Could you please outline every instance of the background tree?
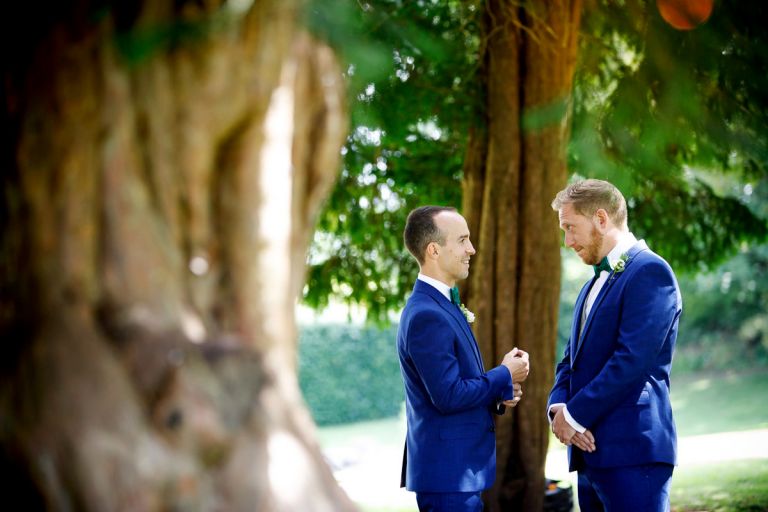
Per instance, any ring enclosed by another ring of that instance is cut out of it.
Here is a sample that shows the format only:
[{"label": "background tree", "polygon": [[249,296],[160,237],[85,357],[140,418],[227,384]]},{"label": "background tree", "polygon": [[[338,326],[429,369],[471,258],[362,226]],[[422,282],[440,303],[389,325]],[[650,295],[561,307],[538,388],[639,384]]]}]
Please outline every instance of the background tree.
[{"label": "background tree", "polygon": [[[542,410],[553,363],[559,269],[556,218],[548,206],[554,192],[563,187],[568,173],[613,180],[628,196],[632,229],[682,272],[712,267],[743,245],[766,239],[766,217],[749,209],[741,195],[712,185],[717,176],[727,174],[743,186],[766,180],[765,107],[764,5],[754,2],[718,5],[707,22],[693,31],[677,32],[660,18],[655,2],[639,0],[621,3],[593,0],[583,7],[577,2],[406,2],[382,0],[363,2],[329,20],[323,7],[314,11],[316,27],[336,27],[325,34],[347,61],[353,94],[353,129],[344,149],[344,171],[320,222],[304,299],[319,308],[332,296],[367,307],[372,318],[383,320],[389,311],[399,309],[417,271],[402,248],[401,233],[405,215],[414,205],[428,203],[458,204],[459,180],[463,180],[462,204],[479,250],[464,298],[479,317],[476,327],[488,363],[516,344],[532,350],[537,377],[526,385],[526,407],[517,408],[512,424],[503,420],[499,431],[500,483],[490,501],[492,509],[505,505],[538,510],[547,440]],[[367,63],[380,71],[374,74],[359,55],[376,55]],[[355,47],[346,46],[352,33]]]},{"label": "background tree", "polygon": [[496,362],[515,345],[531,353],[532,374],[525,384],[526,407],[517,408],[497,421],[497,481],[489,498],[492,510],[541,510],[543,502],[544,470],[549,434],[544,410],[553,375],[560,279],[559,238],[556,219],[549,205],[555,194],[566,185],[566,146],[568,138],[568,109],[576,58],[578,29],[581,6],[579,1],[533,2],[523,7],[507,2],[488,2],[482,34],[485,44],[481,55],[485,105],[477,127],[470,134],[464,168],[463,207],[479,251],[470,277],[467,299],[477,314],[476,332],[486,362]]},{"label": "background tree", "polygon": [[54,2],[9,4],[3,19],[3,145],[0,270],[0,380],[0,464],[7,500],[30,510],[346,510],[354,508],[336,484],[312,437],[312,423],[303,406],[296,379],[294,301],[303,284],[305,253],[318,207],[333,182],[346,124],[341,75],[331,51],[301,30],[298,2],[280,0],[253,2]]}]

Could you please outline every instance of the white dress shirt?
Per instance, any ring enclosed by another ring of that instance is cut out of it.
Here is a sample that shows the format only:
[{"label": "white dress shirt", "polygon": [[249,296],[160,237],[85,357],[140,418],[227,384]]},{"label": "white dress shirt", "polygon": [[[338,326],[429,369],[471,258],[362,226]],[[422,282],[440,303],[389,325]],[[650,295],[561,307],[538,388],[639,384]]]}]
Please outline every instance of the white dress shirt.
[{"label": "white dress shirt", "polygon": [[450,301],[451,299],[450,295],[450,291],[451,287],[444,283],[436,279],[430,277],[423,274],[419,273],[417,279],[421,280],[437,289],[440,292]]},{"label": "white dress shirt", "polygon": [[[608,271],[602,270],[589,292],[582,311],[580,325],[579,336],[583,329],[592,307],[600,291],[609,278],[610,274]],[[638,242],[636,238],[631,232],[622,232],[616,244],[610,251],[607,256],[610,267],[614,268],[617,262],[621,259],[621,255],[625,253]],[[563,410],[566,421],[579,433],[583,433],[586,429],[571,416],[566,405]],[[548,416],[551,425],[552,417],[551,412],[553,408],[563,404],[551,404]]]}]

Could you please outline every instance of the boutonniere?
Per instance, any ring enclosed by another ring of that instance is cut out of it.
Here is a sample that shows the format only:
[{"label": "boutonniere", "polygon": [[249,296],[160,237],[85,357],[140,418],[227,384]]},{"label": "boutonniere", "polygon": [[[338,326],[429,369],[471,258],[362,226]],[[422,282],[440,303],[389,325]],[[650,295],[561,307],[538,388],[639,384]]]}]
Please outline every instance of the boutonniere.
[{"label": "boutonniere", "polygon": [[467,309],[465,305],[464,304],[460,304],[459,308],[465,317],[468,323],[473,323],[475,320],[475,316],[473,312]]},{"label": "boutonniere", "polygon": [[623,253],[613,267],[613,271],[614,275],[620,273],[624,271],[629,257],[627,253]]}]

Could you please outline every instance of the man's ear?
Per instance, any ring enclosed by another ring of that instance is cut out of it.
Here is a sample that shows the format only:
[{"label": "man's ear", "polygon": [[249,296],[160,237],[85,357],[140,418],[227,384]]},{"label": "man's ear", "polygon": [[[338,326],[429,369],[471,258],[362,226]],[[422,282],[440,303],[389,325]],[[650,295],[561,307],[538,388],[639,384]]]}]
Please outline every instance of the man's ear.
[{"label": "man's ear", "polygon": [[427,245],[426,252],[426,257],[429,258],[434,259],[438,257],[439,253],[439,247],[437,243],[435,242],[431,242]]},{"label": "man's ear", "polygon": [[605,209],[599,208],[595,213],[593,217],[597,223],[598,227],[602,230],[607,229],[608,225],[610,219]]}]

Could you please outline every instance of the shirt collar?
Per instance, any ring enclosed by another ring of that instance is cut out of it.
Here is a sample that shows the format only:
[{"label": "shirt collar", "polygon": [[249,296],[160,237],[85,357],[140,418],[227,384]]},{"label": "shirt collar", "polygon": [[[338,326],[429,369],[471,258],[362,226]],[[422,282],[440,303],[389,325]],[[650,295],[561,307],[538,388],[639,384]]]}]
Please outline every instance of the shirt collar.
[{"label": "shirt collar", "polygon": [[444,296],[450,301],[450,287],[446,284],[436,279],[430,277],[420,273],[418,275],[418,279],[434,287]]},{"label": "shirt collar", "polygon": [[617,243],[607,256],[611,268],[614,268],[617,262],[621,259],[621,255],[629,251],[637,242],[636,237],[630,232],[622,232],[619,237]]}]

